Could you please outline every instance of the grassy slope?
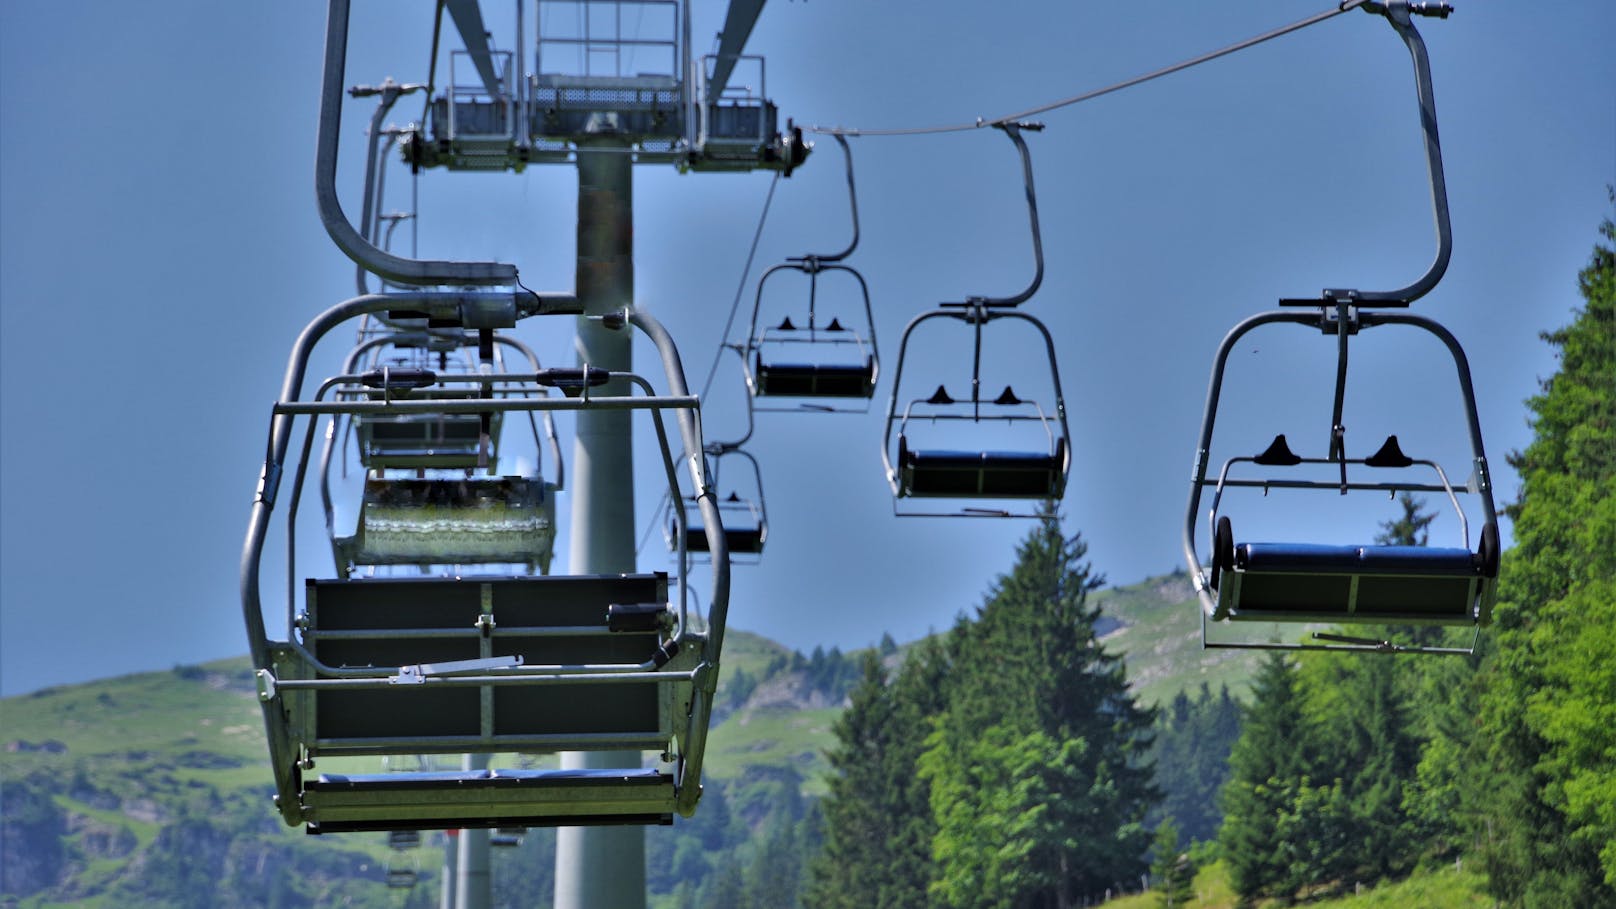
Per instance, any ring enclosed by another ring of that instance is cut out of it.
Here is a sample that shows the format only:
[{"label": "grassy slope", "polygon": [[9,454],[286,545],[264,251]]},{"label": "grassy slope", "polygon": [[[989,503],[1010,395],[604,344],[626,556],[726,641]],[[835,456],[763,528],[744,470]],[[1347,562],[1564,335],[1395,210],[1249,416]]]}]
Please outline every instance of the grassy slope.
[{"label": "grassy slope", "polygon": [[[67,753],[13,752],[3,756],[3,776],[16,780],[36,770],[56,771],[70,766],[123,764],[132,773],[156,760],[180,784],[195,780],[229,791],[268,784],[260,717],[246,661],[238,658],[164,672],[144,673],[85,684],[48,689],[0,702],[5,741],[62,742]],[[1256,658],[1246,652],[1201,650],[1198,617],[1182,577],[1165,577],[1097,594],[1104,614],[1123,623],[1106,637],[1107,647],[1129,653],[1129,675],[1142,699],[1157,704],[1185,686],[1226,683],[1243,695]],[[763,685],[749,703],[713,730],[708,765],[715,778],[733,778],[753,766],[793,766],[816,790],[838,705],[793,700],[793,692]],[[741,670],[758,680],[773,659],[790,654],[787,648],[749,632],[735,631],[727,636],[721,681]]]},{"label": "grassy slope", "polygon": [[1106,648],[1127,655],[1129,678],[1136,694],[1146,703],[1159,704],[1171,699],[1179,690],[1192,689],[1206,681],[1214,691],[1225,683],[1237,697],[1244,698],[1259,660],[1254,651],[1204,649],[1201,642],[1200,611],[1186,574],[1152,578],[1132,586],[1102,590],[1096,598],[1104,616],[1123,622],[1123,627],[1104,636]]},{"label": "grassy slope", "polygon": [[[271,805],[272,785],[260,711],[248,661],[244,657],[47,689],[0,701],[0,742],[18,749],[0,752],[0,788],[31,782],[53,790],[52,800],[71,815],[65,844],[77,895],[64,905],[94,907],[114,905],[101,889],[139,861],[163,827],[178,818],[205,817],[209,811],[263,811],[258,833],[295,851],[315,848],[301,831],[281,825]],[[376,868],[377,881],[390,853],[381,834],[334,837],[320,848],[356,855],[355,862]],[[107,854],[100,844],[124,834],[133,838],[133,849]],[[57,906],[36,896],[19,902],[20,907]]]},{"label": "grassy slope", "polygon": [[[1421,872],[1401,881],[1387,882],[1351,895],[1322,899],[1304,904],[1311,909],[1470,909],[1493,906],[1495,901],[1483,891],[1484,879],[1478,872],[1445,867]],[[1195,881],[1196,898],[1182,909],[1234,909],[1236,900],[1222,864],[1215,864],[1199,872]],[[1159,909],[1158,894],[1144,893],[1120,897],[1101,904],[1100,909]],[[1273,901],[1264,901],[1257,909],[1268,909],[1281,905]]]},{"label": "grassy slope", "polygon": [[[167,819],[214,798],[262,808],[266,820],[274,817],[269,805],[270,781],[260,715],[246,659],[235,659],[53,688],[0,701],[0,744],[53,742],[53,749],[0,751],[0,785],[33,778],[53,780],[56,803],[103,831],[120,828],[135,840],[136,850],[123,858],[85,855],[85,876],[110,878],[149,845]],[[1250,654],[1201,650],[1197,615],[1181,579],[1163,578],[1098,594],[1104,613],[1123,624],[1106,638],[1112,650],[1132,651],[1129,673],[1143,699],[1156,703],[1204,680],[1243,692],[1254,662]],[[784,766],[801,775],[806,794],[824,794],[824,755],[840,705],[813,700],[788,675],[761,683],[750,699],[712,731],[706,767],[715,780],[777,777]],[[727,637],[722,679],[743,670],[754,679],[761,679],[770,663],[790,651],[753,633],[733,632]],[[386,851],[381,836],[342,837],[340,846],[384,860]],[[300,833],[283,827],[276,836],[301,837]]]}]

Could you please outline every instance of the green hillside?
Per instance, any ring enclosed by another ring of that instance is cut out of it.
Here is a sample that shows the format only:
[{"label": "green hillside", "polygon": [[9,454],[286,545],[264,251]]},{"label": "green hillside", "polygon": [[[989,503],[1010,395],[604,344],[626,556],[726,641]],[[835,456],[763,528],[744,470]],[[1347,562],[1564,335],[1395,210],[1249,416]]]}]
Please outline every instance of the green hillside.
[{"label": "green hillside", "polygon": [[1097,601],[1106,617],[1120,624],[1101,638],[1109,649],[1126,655],[1130,683],[1137,696],[1146,703],[1161,705],[1181,690],[1194,688],[1205,681],[1213,690],[1226,684],[1235,695],[1244,699],[1259,658],[1255,651],[1202,648],[1200,612],[1187,572],[1148,579],[1135,585],[1098,592]]},{"label": "green hillside", "polygon": [[[239,658],[48,689],[0,701],[0,822],[0,864],[6,872],[0,894],[20,907],[168,905],[191,876],[240,895],[236,905],[314,905],[341,900],[357,906],[398,905],[398,895],[384,886],[389,853],[380,835],[311,838],[283,826],[270,807],[271,785],[256,694],[247,660]],[[720,787],[742,826],[765,823],[788,788],[813,797],[824,793],[825,748],[863,654],[816,651],[810,658],[756,635],[736,631],[728,637],[708,761],[709,788]],[[1107,644],[1130,654],[1130,673],[1141,696],[1154,703],[1204,681],[1243,692],[1253,664],[1249,654],[1201,650],[1198,620],[1183,576],[1169,576],[1098,594],[1113,627]],[[430,883],[437,852],[421,850],[422,882]],[[196,905],[219,905],[204,886]]]},{"label": "green hillside", "polygon": [[[1484,877],[1477,871],[1448,866],[1440,868],[1419,871],[1404,880],[1384,882],[1349,895],[1322,898],[1306,903],[1311,909],[1483,909],[1497,904],[1484,890]],[[1195,896],[1182,909],[1234,909],[1239,903],[1229,883],[1227,870],[1222,863],[1215,863],[1197,873],[1194,884]],[[1096,909],[1158,909],[1160,902],[1158,893],[1147,892],[1118,897],[1102,904]],[[1267,909],[1281,905],[1276,901],[1263,901],[1255,909]]]}]

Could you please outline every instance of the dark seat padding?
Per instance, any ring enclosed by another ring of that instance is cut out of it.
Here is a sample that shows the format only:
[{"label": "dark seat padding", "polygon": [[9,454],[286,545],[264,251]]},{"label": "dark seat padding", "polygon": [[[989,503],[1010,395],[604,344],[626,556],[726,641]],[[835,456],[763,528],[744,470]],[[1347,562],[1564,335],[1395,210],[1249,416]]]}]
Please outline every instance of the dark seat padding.
[{"label": "dark seat padding", "polygon": [[763,363],[760,357],[756,363],[756,377],[759,394],[767,396],[802,397],[842,397],[869,398],[874,392],[874,364],[871,359],[862,364],[786,363]]},{"label": "dark seat padding", "polygon": [[1329,573],[1437,576],[1471,575],[1478,572],[1474,555],[1468,549],[1387,545],[1363,546],[1264,542],[1240,544],[1236,548],[1236,566],[1248,572]]},{"label": "dark seat padding", "polygon": [[1058,442],[1055,452],[927,450],[912,450],[900,439],[899,464],[903,494],[911,496],[1029,498],[1059,498],[1064,486],[1064,444]]}]

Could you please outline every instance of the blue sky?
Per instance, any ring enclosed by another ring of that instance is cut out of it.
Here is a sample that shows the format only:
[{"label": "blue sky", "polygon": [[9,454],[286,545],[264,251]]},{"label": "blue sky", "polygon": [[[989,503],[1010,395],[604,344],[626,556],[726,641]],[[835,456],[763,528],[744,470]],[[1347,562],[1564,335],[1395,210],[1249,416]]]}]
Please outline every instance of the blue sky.
[{"label": "blue sky", "polygon": [[[293,336],[312,315],[353,293],[352,267],[327,240],[314,212],[312,182],[323,4],[0,4],[0,694],[245,652],[236,587],[239,553],[273,399]],[[1031,138],[1049,271],[1029,309],[1055,332],[1075,446],[1065,525],[1087,538],[1094,567],[1118,585],[1174,569],[1211,354],[1238,319],[1327,286],[1394,287],[1420,274],[1434,249],[1407,53],[1383,20],[1356,11],[1237,56],[1044,117],[1049,129]],[[1518,489],[1503,456],[1530,441],[1523,402],[1555,365],[1538,332],[1566,324],[1616,169],[1616,6],[1596,0],[1525,6],[1460,1],[1451,20],[1418,20],[1431,52],[1457,247],[1446,280],[1416,308],[1452,328],[1469,352],[1500,503]],[[1130,6],[1095,3],[774,2],[764,12],[747,50],[767,56],[767,93],[798,123],[879,129],[989,119],[1132,76],[1304,17],[1328,5],[1294,0]],[[881,405],[865,417],[759,414],[752,450],[763,466],[772,537],[761,565],[737,568],[731,622],[802,649],[913,639],[975,606],[1027,528],[1016,521],[895,519],[880,464]],[[1011,146],[995,131],[853,140],[864,239],[852,260],[870,283],[889,381],[904,323],[942,300],[1019,290],[1030,266],[1018,167]],[[674,331],[694,383],[706,376],[769,185],[770,175],[680,175],[666,167],[636,170],[637,298]],[[422,254],[512,260],[530,288],[571,289],[576,177],[569,167],[533,167],[521,176],[425,174],[420,181]],[[1396,431],[1408,450],[1466,473],[1452,370],[1434,345],[1376,330],[1355,349],[1347,426],[1360,446]],[[1254,451],[1277,431],[1314,455],[1326,440],[1333,347],[1312,332],[1275,329],[1238,350],[1215,458]],[[833,143],[823,139],[810,163],[778,187],[751,278],[787,255],[838,250],[847,236],[842,168]],[[424,79],[432,5],[364,2],[355,13],[348,83]],[[1368,536],[1391,505],[1277,500],[1251,526],[1301,539]],[[705,410],[709,438],[736,435],[742,423],[737,370],[726,360]],[[355,213],[366,101],[346,106],[341,188]],[[966,366],[944,348],[917,352],[904,371],[959,386]],[[552,362],[570,362],[570,324],[528,325],[518,332]],[[657,498],[649,463],[639,473],[642,533]],[[510,46],[507,4],[485,4],[498,43]],[[716,33],[723,5],[698,4],[695,34]],[[388,207],[402,204],[408,179],[394,170]],[[641,567],[669,567],[654,540]],[[326,571],[314,545],[301,566]]]}]

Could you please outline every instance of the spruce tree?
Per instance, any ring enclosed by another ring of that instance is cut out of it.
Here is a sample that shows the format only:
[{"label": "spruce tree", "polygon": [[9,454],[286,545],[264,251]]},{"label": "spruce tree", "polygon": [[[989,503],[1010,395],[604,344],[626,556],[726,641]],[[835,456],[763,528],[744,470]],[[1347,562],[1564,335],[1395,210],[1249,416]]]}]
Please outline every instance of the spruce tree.
[{"label": "spruce tree", "polygon": [[886,753],[884,767],[888,791],[886,808],[893,822],[886,855],[886,877],[879,891],[879,906],[897,909],[922,909],[931,905],[926,894],[937,873],[932,848],[937,825],[931,806],[931,786],[918,772],[919,761],[937,716],[946,708],[947,680],[954,673],[953,657],[945,640],[930,638],[913,647],[892,686],[893,706],[890,726],[891,744]]},{"label": "spruce tree", "polygon": [[1170,817],[1159,825],[1151,847],[1154,857],[1151,867],[1152,886],[1158,897],[1157,905],[1165,909],[1184,909],[1194,897],[1194,867],[1188,854],[1181,850],[1178,829]]},{"label": "spruce tree", "polygon": [[[970,835],[964,820],[1018,834],[1009,851],[1024,850],[1024,860],[1003,883],[1013,890],[994,896],[1016,906],[1072,906],[1119,883],[1138,880],[1149,835],[1143,816],[1157,797],[1147,760],[1153,711],[1138,706],[1129,691],[1121,657],[1105,651],[1094,628],[1100,613],[1087,596],[1100,583],[1083,560],[1087,548],[1079,536],[1066,538],[1052,511],[1021,543],[1013,570],[997,580],[974,620],[962,620],[951,636],[952,672],[948,678],[948,700],[925,760],[938,829],[933,851],[940,881],[962,881],[973,856],[960,838]],[[960,888],[936,891],[952,905],[970,905]],[[1032,814],[1029,808],[1034,791],[1047,809]]]},{"label": "spruce tree", "polygon": [[864,658],[862,679],[852,691],[850,703],[832,726],[837,744],[826,756],[834,772],[828,779],[830,792],[823,804],[826,821],[826,842],[811,866],[811,881],[804,902],[815,909],[839,909],[870,905],[883,880],[888,840],[892,838],[894,819],[887,812],[886,752],[890,747],[892,700],[884,667],[873,653]]},{"label": "spruce tree", "polygon": [[1376,543],[1383,545],[1426,546],[1429,538],[1428,527],[1435,519],[1437,514],[1424,511],[1424,502],[1405,490],[1397,500],[1403,512],[1395,519],[1382,523],[1382,530],[1376,537]]},{"label": "spruce tree", "polygon": [[1193,699],[1181,690],[1158,717],[1152,750],[1156,784],[1162,791],[1162,801],[1147,820],[1155,825],[1168,818],[1186,842],[1214,840],[1223,816],[1217,799],[1229,776],[1229,756],[1240,731],[1241,706],[1223,685],[1215,696],[1204,681]]},{"label": "spruce tree", "polygon": [[1483,666],[1480,737],[1486,752],[1474,802],[1491,892],[1508,905],[1616,906],[1616,658],[1616,465],[1616,227],[1607,219],[1589,265],[1578,278],[1585,305],[1570,326],[1542,336],[1556,348],[1561,367],[1529,402],[1536,436],[1526,450],[1510,459],[1523,480],[1519,500],[1510,509],[1516,541],[1501,573],[1495,649]]},{"label": "spruce tree", "polygon": [[1219,843],[1230,872],[1231,883],[1240,899],[1248,902],[1263,894],[1279,893],[1293,874],[1294,859],[1280,838],[1280,821],[1291,812],[1297,792],[1304,788],[1313,762],[1294,665],[1280,651],[1270,651],[1253,681],[1252,697],[1239,738],[1230,757],[1231,776],[1223,792],[1224,821],[1219,833]]},{"label": "spruce tree", "polygon": [[871,906],[918,909],[928,906],[927,889],[933,879],[932,842],[936,826],[930,805],[930,785],[917,772],[918,759],[936,716],[943,708],[942,680],[948,673],[948,657],[942,642],[931,638],[913,647],[895,679],[890,680],[879,659],[870,655],[863,664],[864,676],[852,692],[850,704],[833,727],[837,743],[827,756],[834,772],[828,780],[830,792],[823,802],[824,844],[810,864],[803,904],[811,909],[848,909]]},{"label": "spruce tree", "polygon": [[1341,857],[1338,873],[1366,883],[1410,871],[1419,854],[1415,823],[1409,818],[1404,802],[1413,786],[1422,743],[1416,735],[1407,690],[1414,669],[1407,660],[1376,654],[1331,654],[1319,667],[1339,706],[1311,727],[1322,739],[1317,748],[1322,763],[1314,769],[1314,778],[1322,782],[1340,781],[1350,820],[1349,843]]}]

